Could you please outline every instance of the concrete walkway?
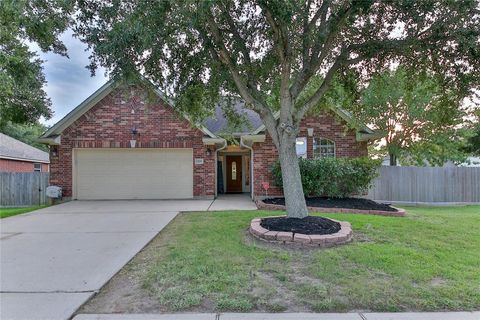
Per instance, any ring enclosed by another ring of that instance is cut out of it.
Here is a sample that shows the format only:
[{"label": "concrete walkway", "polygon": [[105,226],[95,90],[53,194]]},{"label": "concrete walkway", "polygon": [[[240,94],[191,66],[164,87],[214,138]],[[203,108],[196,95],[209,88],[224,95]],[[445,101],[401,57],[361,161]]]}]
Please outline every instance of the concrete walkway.
[{"label": "concrete walkway", "polygon": [[67,319],[90,297],[97,291],[181,211],[206,211],[213,202],[209,200],[185,200],[183,201],[75,201],[0,220],[0,319]]},{"label": "concrete walkway", "polygon": [[241,194],[224,194],[220,195],[215,199],[211,205],[208,210],[211,211],[237,210],[257,210],[255,203],[251,200],[250,194],[243,193]]},{"label": "concrete walkway", "polygon": [[147,314],[83,314],[75,316],[73,320],[170,320],[480,320],[480,312],[435,312],[433,313],[269,313],[234,313],[214,314],[212,313],[206,314]]}]

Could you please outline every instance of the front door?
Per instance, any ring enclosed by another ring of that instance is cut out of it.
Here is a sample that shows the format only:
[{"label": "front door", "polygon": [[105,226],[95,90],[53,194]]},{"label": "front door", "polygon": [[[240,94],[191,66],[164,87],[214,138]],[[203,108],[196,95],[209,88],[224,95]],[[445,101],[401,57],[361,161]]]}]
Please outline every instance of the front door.
[{"label": "front door", "polygon": [[242,156],[226,156],[226,191],[229,193],[239,193],[243,191],[242,188]]}]

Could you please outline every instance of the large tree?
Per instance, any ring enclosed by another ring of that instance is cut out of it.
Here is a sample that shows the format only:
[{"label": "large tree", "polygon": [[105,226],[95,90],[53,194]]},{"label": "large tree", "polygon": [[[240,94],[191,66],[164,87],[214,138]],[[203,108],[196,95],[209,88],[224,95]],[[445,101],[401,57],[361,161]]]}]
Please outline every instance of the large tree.
[{"label": "large tree", "polygon": [[462,97],[448,87],[444,87],[438,80],[426,73],[400,67],[395,70],[389,70],[376,75],[371,79],[368,85],[360,94],[358,101],[347,106],[347,110],[351,111],[357,121],[370,124],[373,128],[385,133],[385,138],[377,142],[376,146],[380,151],[384,150],[389,155],[390,165],[397,165],[400,157],[412,163],[420,164],[427,161],[433,164],[440,165],[449,160],[459,161],[465,157],[461,150],[462,140],[461,129],[468,115],[467,109],[462,107]]},{"label": "large tree", "polygon": [[197,109],[208,108],[223,94],[237,94],[260,115],[278,151],[281,165],[288,217],[304,217],[308,215],[303,192],[295,144],[300,122],[305,114],[321,103],[335,76],[350,70],[362,81],[368,80],[371,74],[390,67],[393,63],[420,67],[443,77],[444,82],[463,91],[469,90],[472,84],[478,84],[480,65],[479,37],[480,31],[479,4],[477,0],[450,1],[374,0],[246,0],[229,1],[167,0],[162,1],[130,0],[107,2],[99,0],[78,0],[78,23],[75,29],[80,38],[89,44],[93,51],[91,68],[101,65],[112,70],[114,75],[127,74],[134,70],[139,71],[177,101],[177,107],[195,114],[201,114]]},{"label": "large tree", "polygon": [[51,103],[43,88],[46,83],[42,67],[42,63],[36,52],[32,51],[27,42],[36,44],[44,51],[51,51],[66,56],[66,48],[58,39],[59,35],[67,28],[73,3],[59,0],[0,0],[0,127],[5,126],[8,121],[23,124],[34,124],[42,116],[48,119],[52,116]]}]

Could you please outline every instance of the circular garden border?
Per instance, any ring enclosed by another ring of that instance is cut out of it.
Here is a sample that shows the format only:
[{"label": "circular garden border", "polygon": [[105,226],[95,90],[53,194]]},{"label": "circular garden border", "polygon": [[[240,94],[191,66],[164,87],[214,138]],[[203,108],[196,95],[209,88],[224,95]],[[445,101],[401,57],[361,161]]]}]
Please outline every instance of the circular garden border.
[{"label": "circular garden border", "polygon": [[329,247],[350,242],[352,238],[352,231],[351,224],[348,222],[334,220],[329,218],[331,220],[340,223],[341,229],[337,232],[332,234],[320,235],[310,235],[298,233],[277,231],[269,231],[261,226],[261,220],[266,218],[281,217],[287,217],[283,215],[284,216],[273,216],[261,218],[255,218],[251,220],[249,231],[254,237],[268,242],[288,245],[289,244],[298,244],[315,247]]}]

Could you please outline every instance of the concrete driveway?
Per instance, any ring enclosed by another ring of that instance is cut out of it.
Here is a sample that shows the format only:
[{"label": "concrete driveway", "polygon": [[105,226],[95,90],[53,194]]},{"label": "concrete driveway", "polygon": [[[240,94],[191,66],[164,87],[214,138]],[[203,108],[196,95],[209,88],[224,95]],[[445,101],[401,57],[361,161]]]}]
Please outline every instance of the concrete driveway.
[{"label": "concrete driveway", "polygon": [[67,319],[92,295],[97,291],[181,211],[206,211],[212,204],[212,200],[152,201],[75,201],[43,209],[27,214],[0,220],[0,319]]}]

